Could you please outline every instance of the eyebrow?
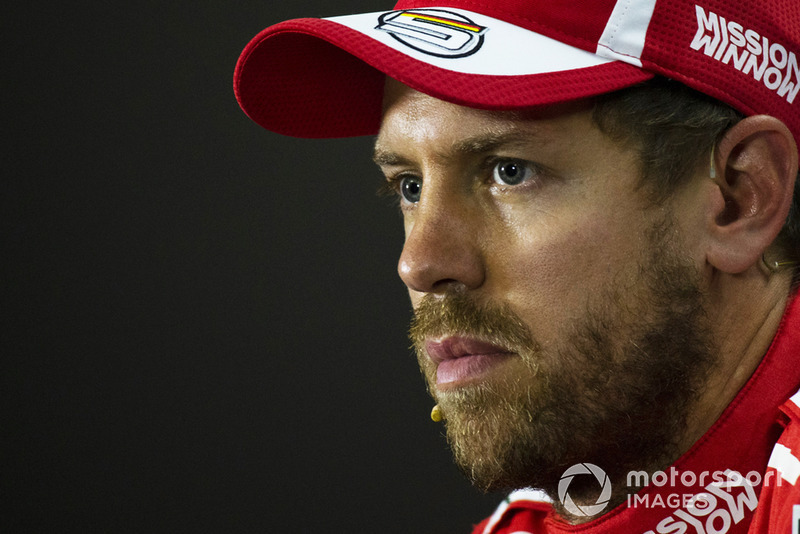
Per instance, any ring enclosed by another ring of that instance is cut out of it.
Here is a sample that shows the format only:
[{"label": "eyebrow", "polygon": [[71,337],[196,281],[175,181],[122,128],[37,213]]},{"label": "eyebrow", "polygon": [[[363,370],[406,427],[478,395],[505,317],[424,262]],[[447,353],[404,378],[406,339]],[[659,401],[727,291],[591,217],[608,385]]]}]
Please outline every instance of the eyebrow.
[{"label": "eyebrow", "polygon": [[[455,142],[445,153],[439,155],[444,159],[452,158],[457,155],[478,155],[494,151],[502,147],[519,147],[529,145],[537,136],[536,132],[512,130],[512,131],[484,133]],[[378,166],[392,166],[405,165],[411,163],[408,159],[400,154],[384,148],[376,144],[372,159]]]}]

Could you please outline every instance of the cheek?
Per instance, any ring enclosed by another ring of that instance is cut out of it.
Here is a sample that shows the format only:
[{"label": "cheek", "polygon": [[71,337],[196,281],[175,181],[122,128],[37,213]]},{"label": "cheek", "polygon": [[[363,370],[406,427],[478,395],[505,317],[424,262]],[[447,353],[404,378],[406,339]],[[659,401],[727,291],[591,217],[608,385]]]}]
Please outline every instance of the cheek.
[{"label": "cheek", "polygon": [[635,276],[635,271],[626,274],[626,265],[633,263],[627,260],[633,253],[631,243],[621,236],[610,220],[596,217],[582,217],[556,228],[544,228],[515,235],[503,252],[495,257],[503,259],[496,265],[496,283],[501,286],[506,299],[523,317],[540,343],[545,345],[565,335],[565,330],[584,317],[588,301],[598,290],[612,283],[620,283],[620,277]]}]

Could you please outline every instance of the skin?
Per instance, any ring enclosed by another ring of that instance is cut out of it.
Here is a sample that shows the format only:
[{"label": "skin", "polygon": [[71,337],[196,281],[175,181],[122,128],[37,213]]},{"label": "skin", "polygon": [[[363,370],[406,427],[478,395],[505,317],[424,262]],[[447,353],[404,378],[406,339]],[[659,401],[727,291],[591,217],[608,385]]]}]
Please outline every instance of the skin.
[{"label": "skin", "polygon": [[[708,163],[698,167],[697,176],[663,205],[652,207],[639,187],[639,154],[632,148],[612,141],[593,125],[589,104],[579,103],[533,114],[475,110],[443,102],[389,79],[386,90],[384,118],[374,157],[395,189],[406,179],[423,180],[419,203],[400,200],[406,239],[397,269],[415,308],[426,295],[434,299],[456,291],[479,301],[501,302],[525,323],[545,355],[570,335],[569,326],[584,317],[588,296],[609,285],[633,290],[652,249],[643,228],[651,228],[668,216],[677,223],[669,240],[696,272],[703,293],[718,363],[691,407],[675,453],[685,452],[713,423],[754,371],[776,332],[789,295],[789,273],[767,273],[760,265],[760,258],[774,240],[786,216],[797,167],[797,151],[792,137],[779,121],[755,118],[722,141],[714,159],[720,180],[708,179]],[[525,364],[513,356],[503,358],[476,377],[432,387],[434,397],[482,381],[502,383],[523,372]],[[496,164],[511,160],[529,168],[529,178],[515,186],[496,182]],[[631,313],[647,314],[646,308]]]},{"label": "skin", "polygon": [[[440,293],[455,285],[475,294],[483,294],[507,302],[531,324],[536,324],[537,339],[545,346],[559,338],[559,326],[579,316],[587,290],[605,282],[611,275],[633,281],[637,273],[626,270],[622,259],[634,255],[647,244],[635,229],[656,222],[658,213],[644,211],[645,198],[632,194],[636,184],[636,153],[622,152],[590,124],[589,110],[574,109],[554,117],[520,121],[512,115],[484,112],[442,102],[417,92],[392,85],[399,94],[391,95],[377,147],[378,155],[399,155],[397,164],[381,165],[389,179],[408,172],[425,178],[422,198],[418,205],[402,204],[406,239],[398,269],[415,306],[424,294]],[[551,170],[524,184],[508,186],[494,184],[484,161],[491,156],[535,162]],[[456,145],[472,138],[491,137],[496,134],[514,137],[515,141],[474,154],[459,151]],[[376,158],[386,164],[388,158]]]}]

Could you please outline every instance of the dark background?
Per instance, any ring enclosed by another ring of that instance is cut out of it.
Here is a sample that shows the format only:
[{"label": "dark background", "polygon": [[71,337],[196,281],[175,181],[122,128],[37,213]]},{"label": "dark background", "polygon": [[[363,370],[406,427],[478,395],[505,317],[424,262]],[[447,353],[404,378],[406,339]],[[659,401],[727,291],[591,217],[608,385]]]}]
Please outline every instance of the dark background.
[{"label": "dark background", "polygon": [[402,532],[465,533],[496,506],[499,496],[482,496],[457,473],[439,427],[428,419],[431,405],[404,334],[411,306],[394,269],[403,239],[400,218],[390,201],[375,195],[381,176],[369,161],[372,139],[314,141],[283,138],[260,129],[240,111],[232,93],[232,72],[240,50],[261,28],[288,18],[391,9],[391,3],[368,1],[179,2],[54,2],[14,8],[3,16],[3,141],[0,197],[3,241],[0,471],[1,532]]}]

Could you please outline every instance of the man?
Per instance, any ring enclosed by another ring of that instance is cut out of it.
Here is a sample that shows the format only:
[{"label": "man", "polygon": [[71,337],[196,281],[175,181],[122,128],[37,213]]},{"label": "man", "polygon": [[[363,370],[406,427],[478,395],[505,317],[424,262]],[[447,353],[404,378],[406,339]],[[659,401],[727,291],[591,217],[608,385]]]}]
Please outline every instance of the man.
[{"label": "man", "polygon": [[235,92],[245,112],[262,126],[289,135],[320,137],[377,134],[374,157],[399,201],[407,235],[398,267],[415,309],[410,335],[436,406],[433,417],[444,420],[457,463],[479,488],[517,490],[474,532],[797,532],[800,522],[800,304],[794,299],[800,242],[800,206],[793,204],[800,133],[800,6],[793,0],[763,2],[666,0],[570,2],[481,2],[462,0],[435,4],[402,0],[392,11],[324,20],[303,19],[279,24],[260,33],[241,54],[235,77]]}]

